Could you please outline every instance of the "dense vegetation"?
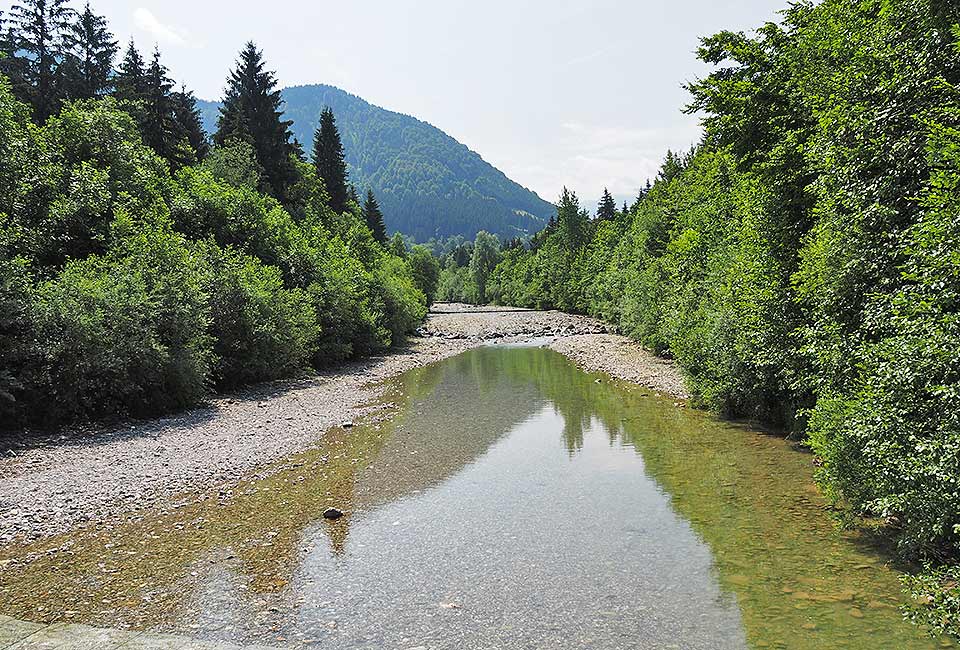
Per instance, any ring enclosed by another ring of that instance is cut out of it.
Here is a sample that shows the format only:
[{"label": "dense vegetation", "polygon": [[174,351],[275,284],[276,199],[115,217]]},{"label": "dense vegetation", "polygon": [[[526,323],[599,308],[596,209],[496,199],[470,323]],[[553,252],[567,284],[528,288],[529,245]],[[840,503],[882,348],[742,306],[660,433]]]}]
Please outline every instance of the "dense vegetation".
[{"label": "dense vegetation", "polygon": [[[65,1],[26,0],[12,11],[3,33],[0,74],[0,420],[5,426],[48,425],[78,419],[126,414],[143,415],[186,406],[204,397],[212,389],[277,378],[397,345],[421,320],[434,285],[422,266],[387,250],[385,234],[371,232],[366,220],[376,199],[363,212],[352,187],[344,200],[345,167],[325,164],[342,156],[332,113],[318,137],[313,165],[306,162],[283,117],[279,93],[258,49],[248,43],[230,75],[213,147],[201,127],[192,94],[174,89],[157,51],[147,65],[132,42],[115,71],[116,45],[104,21],[88,8],[76,14]],[[337,205],[328,188],[339,188]]]},{"label": "dense vegetation", "polygon": [[[459,235],[472,239],[482,229],[504,237],[524,236],[540,230],[556,208],[532,192],[516,184],[469,149],[435,127],[408,116],[382,109],[334,87],[317,85],[288,88],[283,91],[287,117],[293,121],[291,131],[302,142],[310,142],[325,107],[331,108],[338,118],[351,181],[359,187],[372,189],[380,200],[390,232],[399,231],[421,242],[433,238],[442,239]],[[218,113],[219,104],[200,103],[207,122],[211,127]]]},{"label": "dense vegetation", "polygon": [[[589,313],[604,318],[653,349],[679,360],[700,403],[730,416],[758,419],[805,435],[821,461],[820,477],[829,494],[851,514],[881,521],[907,559],[953,562],[960,553],[960,88],[960,10],[955,3],[920,0],[827,0],[792,4],[779,24],[766,24],[753,35],[726,32],[704,39],[699,57],[718,66],[715,73],[691,85],[692,109],[705,115],[705,138],[689,155],[669,154],[655,183],[631,209],[588,217],[573,194],[564,190],[556,220],[527,247],[508,247],[492,273],[476,254],[447,255],[440,296]],[[918,599],[917,620],[960,633],[956,569],[947,569],[910,583]]]}]

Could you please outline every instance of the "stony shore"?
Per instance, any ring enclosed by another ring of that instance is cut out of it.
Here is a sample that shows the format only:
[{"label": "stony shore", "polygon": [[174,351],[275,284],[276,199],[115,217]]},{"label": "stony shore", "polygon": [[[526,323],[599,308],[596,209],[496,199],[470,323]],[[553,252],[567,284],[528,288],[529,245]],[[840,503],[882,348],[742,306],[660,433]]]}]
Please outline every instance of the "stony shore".
[{"label": "stony shore", "polygon": [[383,410],[381,382],[410,369],[439,361],[477,346],[499,342],[514,343],[541,339],[587,370],[603,372],[683,399],[686,395],[680,373],[672,363],[656,358],[625,337],[610,334],[603,322],[561,313],[439,304],[409,345],[388,355],[370,358],[297,380],[264,384],[235,395],[216,397],[200,408],[156,420],[128,422],[108,427],[92,426],[55,434],[33,435],[26,441],[0,438],[0,545],[57,534],[88,522],[133,515],[162,501],[236,481],[277,460],[319,444],[325,430]]}]

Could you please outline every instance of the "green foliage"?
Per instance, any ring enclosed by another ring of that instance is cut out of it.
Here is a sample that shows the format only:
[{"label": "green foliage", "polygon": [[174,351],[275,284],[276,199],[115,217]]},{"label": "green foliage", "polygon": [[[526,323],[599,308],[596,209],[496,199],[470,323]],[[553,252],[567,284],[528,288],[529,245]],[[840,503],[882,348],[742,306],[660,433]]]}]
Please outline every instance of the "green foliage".
[{"label": "green foliage", "polygon": [[415,246],[411,252],[408,259],[411,269],[415,286],[426,296],[427,304],[431,304],[436,300],[440,277],[440,265],[439,261],[430,250],[423,246]]},{"label": "green foliage", "polygon": [[210,153],[203,162],[201,169],[210,173],[215,178],[232,186],[256,190],[261,184],[264,171],[258,162],[252,145],[241,139],[231,139],[212,149]]},{"label": "green foliage", "polygon": [[319,367],[400,344],[425,316],[426,299],[407,260],[387,253],[374,239],[355,204],[339,215],[331,211],[326,191],[310,165],[291,160],[297,175],[284,204],[255,190],[258,171],[250,143],[235,140],[218,147],[202,167],[186,167],[171,178],[170,165],[143,142],[137,122],[126,105],[112,98],[71,103],[41,127],[29,123],[29,109],[14,99],[7,83],[0,77],[0,251],[0,410],[6,426],[61,423],[88,418],[152,414],[193,404],[214,389],[294,375],[311,365]]},{"label": "green foliage", "polygon": [[200,263],[159,214],[154,225],[137,221],[121,210],[114,225],[116,247],[103,257],[97,255],[69,262],[56,278],[38,286],[33,314],[37,361],[25,374],[28,382],[26,405],[51,420],[128,413],[143,415],[185,406],[198,400],[205,392],[213,357],[209,335],[207,298],[202,289]]},{"label": "green foliage", "polygon": [[[907,559],[942,560],[960,555],[960,318],[960,92],[960,51],[948,26],[960,22],[956,5],[912,0],[827,1],[791,5],[780,24],[768,24],[752,35],[724,32],[703,40],[700,57],[719,69],[691,85],[692,108],[705,114],[704,141],[686,156],[669,152],[654,186],[645,190],[628,214],[587,222],[569,192],[562,195],[557,219],[523,251],[509,250],[491,276],[487,298],[511,304],[583,311],[609,320],[650,348],[677,358],[699,403],[731,416],[759,419],[808,438],[821,463],[820,479],[829,494],[851,514],[880,519]],[[947,582],[922,620],[960,635],[955,613],[956,582]],[[456,269],[447,267],[440,289],[456,285]],[[949,613],[938,625],[931,616]]]},{"label": "green foliage", "polygon": [[363,217],[375,240],[384,245],[387,241],[387,233],[383,214],[372,190],[368,190],[367,196],[363,206]]},{"label": "green foliage", "polygon": [[960,566],[948,566],[938,568],[930,568],[918,575],[904,577],[904,584],[912,599],[912,603],[904,608],[905,615],[916,624],[924,626],[935,634],[955,634],[960,627]]},{"label": "green foliage", "polygon": [[215,341],[214,350],[217,360],[213,378],[219,386],[226,387],[289,376],[309,365],[320,331],[314,305],[308,293],[301,289],[285,289],[280,271],[274,267],[266,266],[257,258],[208,244],[205,252],[207,271],[205,291],[209,297],[210,313],[210,333]]},{"label": "green foliage", "polygon": [[482,230],[477,236],[474,243],[473,252],[469,267],[470,277],[476,289],[477,300],[482,303],[486,303],[487,295],[487,283],[490,275],[500,259],[500,241],[493,235]]}]

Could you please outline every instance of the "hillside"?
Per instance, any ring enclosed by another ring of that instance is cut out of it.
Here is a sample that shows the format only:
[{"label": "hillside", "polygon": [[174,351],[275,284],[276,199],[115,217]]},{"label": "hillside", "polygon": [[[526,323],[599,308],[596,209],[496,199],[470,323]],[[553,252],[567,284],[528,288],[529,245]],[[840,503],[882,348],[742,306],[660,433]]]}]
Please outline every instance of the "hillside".
[{"label": "hillside", "polygon": [[[400,231],[421,241],[458,235],[473,238],[480,229],[508,237],[539,231],[555,212],[554,206],[513,181],[474,152],[439,129],[412,117],[380,108],[335,87],[316,85],[287,88],[283,93],[287,118],[294,121],[294,134],[308,152],[322,107],[329,106],[334,110],[343,139],[351,180],[362,193],[369,187],[375,192],[384,210],[389,231]],[[201,101],[205,126],[211,134],[215,128],[219,104]]]}]

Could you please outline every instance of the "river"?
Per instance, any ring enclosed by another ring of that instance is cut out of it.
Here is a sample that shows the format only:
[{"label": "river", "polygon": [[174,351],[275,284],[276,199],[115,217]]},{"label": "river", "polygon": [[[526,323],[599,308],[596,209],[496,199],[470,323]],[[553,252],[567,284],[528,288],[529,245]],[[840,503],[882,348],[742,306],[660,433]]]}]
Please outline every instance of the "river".
[{"label": "river", "polygon": [[[813,483],[813,456],[786,440],[693,411],[643,389],[581,372],[558,353],[536,347],[492,346],[411,372],[392,382],[387,395],[397,413],[387,422],[331,431],[318,448],[296,456],[230,490],[185,498],[166,509],[0,552],[0,613],[43,622],[66,620],[104,626],[169,631],[210,639],[332,649],[656,648],[709,649],[783,648],[791,650],[955,647],[946,640],[933,640],[901,619],[900,567],[867,534],[840,530]],[[331,505],[348,513],[335,523],[320,516]]]}]

